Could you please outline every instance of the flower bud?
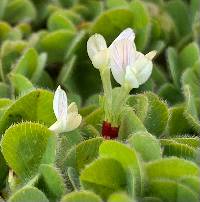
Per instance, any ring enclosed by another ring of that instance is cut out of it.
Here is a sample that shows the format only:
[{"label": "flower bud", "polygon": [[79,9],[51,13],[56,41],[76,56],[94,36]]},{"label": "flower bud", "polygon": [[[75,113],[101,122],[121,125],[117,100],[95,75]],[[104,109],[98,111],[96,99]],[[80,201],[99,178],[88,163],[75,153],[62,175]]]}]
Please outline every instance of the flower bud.
[{"label": "flower bud", "polygon": [[90,59],[91,60],[94,67],[98,69],[100,68],[107,67],[109,62],[109,52],[107,48],[106,42],[103,36],[99,34],[93,34],[89,39],[87,43],[87,49],[88,55]]}]

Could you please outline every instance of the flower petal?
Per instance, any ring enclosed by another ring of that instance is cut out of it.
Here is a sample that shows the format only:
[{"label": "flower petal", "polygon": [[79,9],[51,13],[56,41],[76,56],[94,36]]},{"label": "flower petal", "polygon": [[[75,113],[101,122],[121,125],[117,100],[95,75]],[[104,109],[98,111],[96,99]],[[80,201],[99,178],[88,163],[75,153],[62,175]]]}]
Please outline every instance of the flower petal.
[{"label": "flower petal", "polygon": [[68,113],[78,113],[78,108],[75,102],[72,102],[68,107]]},{"label": "flower petal", "polygon": [[55,133],[57,134],[65,132],[66,126],[65,128],[65,123],[63,126],[64,121],[63,123],[60,119],[59,121],[57,121],[52,125],[49,127],[49,131],[50,130]]},{"label": "flower petal", "polygon": [[112,44],[113,45],[109,47],[110,53],[110,65],[112,73],[116,81],[120,84],[122,84],[124,81],[126,69],[127,66],[132,66],[134,62],[135,58],[135,49],[133,45],[131,44],[129,40],[125,39],[125,40],[118,41]]},{"label": "flower petal", "polygon": [[103,50],[106,49],[107,49],[106,41],[105,40],[103,36],[99,34],[95,34],[93,35],[89,38],[89,39],[87,43],[87,49],[88,55],[91,61],[92,61],[94,57],[98,52]]},{"label": "flower petal", "polygon": [[149,78],[152,72],[153,64],[151,60],[146,57],[146,56],[139,52],[137,52],[136,60],[132,68],[133,69],[134,69],[136,77],[138,81],[139,85],[140,85],[146,82]]},{"label": "flower petal", "polygon": [[109,62],[109,51],[108,49],[104,49],[104,50],[98,52],[93,58],[92,63],[95,68],[97,68],[97,69],[106,67],[107,69]]},{"label": "flower petal", "polygon": [[71,131],[75,129],[80,125],[82,120],[82,116],[80,114],[76,113],[70,113],[67,120],[67,124],[65,125],[67,125],[65,133],[66,132]]},{"label": "flower petal", "polygon": [[118,41],[124,40],[125,39],[131,42],[132,43],[133,43],[135,38],[135,34],[133,30],[134,29],[129,28],[126,28],[126,29],[122,31],[119,35],[113,42],[114,43]]},{"label": "flower petal", "polygon": [[58,121],[59,120],[66,120],[67,118],[67,110],[68,106],[67,101],[67,96],[64,90],[63,91],[59,85],[57,89],[55,92],[53,103],[53,108],[55,115]]},{"label": "flower petal", "polygon": [[129,66],[128,66],[126,70],[125,81],[131,88],[137,88],[139,87],[139,83],[138,81],[134,70],[133,67]]},{"label": "flower petal", "polygon": [[156,56],[157,52],[155,50],[153,51],[152,51],[145,55],[145,57],[149,59],[150,60],[151,60]]}]

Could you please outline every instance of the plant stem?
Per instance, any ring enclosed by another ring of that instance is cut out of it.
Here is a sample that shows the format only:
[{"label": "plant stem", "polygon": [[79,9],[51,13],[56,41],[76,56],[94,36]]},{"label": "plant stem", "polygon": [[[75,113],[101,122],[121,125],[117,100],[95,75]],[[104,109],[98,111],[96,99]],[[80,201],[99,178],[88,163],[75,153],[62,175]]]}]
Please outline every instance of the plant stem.
[{"label": "plant stem", "polygon": [[112,110],[113,114],[113,118],[112,122],[113,126],[118,126],[119,124],[119,118],[122,111],[124,104],[125,106],[126,100],[127,98],[131,89],[130,88],[128,85],[125,84],[121,86],[120,91],[115,101],[114,101]]},{"label": "plant stem", "polygon": [[101,68],[100,71],[101,78],[103,86],[104,94],[104,105],[103,105],[105,113],[105,120],[107,121],[111,121],[111,117],[112,103],[112,89],[110,77],[110,69],[108,68]]}]

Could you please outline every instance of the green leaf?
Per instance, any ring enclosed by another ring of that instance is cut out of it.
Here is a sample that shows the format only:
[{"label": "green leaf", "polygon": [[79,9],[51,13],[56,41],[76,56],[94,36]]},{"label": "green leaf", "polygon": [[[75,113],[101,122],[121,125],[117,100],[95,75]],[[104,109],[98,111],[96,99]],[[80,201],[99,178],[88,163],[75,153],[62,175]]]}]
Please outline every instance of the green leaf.
[{"label": "green leaf", "polygon": [[84,138],[87,139],[98,137],[102,137],[101,136],[100,132],[93,126],[91,125],[87,125],[83,127],[81,131]]},{"label": "green leaf", "polygon": [[131,149],[125,145],[122,144],[116,141],[112,141],[108,140],[109,141],[105,141],[100,145],[99,149],[99,153],[100,157],[106,158],[110,158],[114,159],[119,162],[120,162],[126,172],[127,171],[130,169],[134,174],[134,179],[137,181],[135,182],[136,190],[137,194],[140,195],[140,194],[143,190],[143,173],[141,169],[140,159],[138,157],[136,152],[134,148]]},{"label": "green leaf", "polygon": [[128,4],[126,0],[107,0],[106,3],[107,8],[110,9],[114,8],[123,7],[127,8],[128,6]]},{"label": "green leaf", "polygon": [[6,7],[4,15],[4,19],[9,22],[12,23],[16,23],[22,21],[31,21],[35,19],[36,17],[36,10],[34,6],[31,1],[27,0],[11,0],[13,1],[9,1]]},{"label": "green leaf", "polygon": [[198,202],[198,196],[193,190],[182,184],[175,182],[176,181],[166,180],[161,179],[159,180],[155,180],[151,182],[149,187],[150,187],[149,191],[150,195],[152,195],[160,198],[167,202],[186,202],[190,201],[194,202]]},{"label": "green leaf", "polygon": [[[84,30],[80,30],[82,31],[78,32],[74,38],[69,46],[69,47],[64,58],[65,60],[66,61],[75,54],[76,54],[77,50],[81,48],[79,47],[82,47],[86,37],[86,32]],[[81,49],[82,51],[82,48]]]},{"label": "green leaf", "polygon": [[95,127],[96,128],[100,127],[98,126],[102,124],[103,120],[103,114],[104,116],[103,111],[101,108],[97,108],[97,109],[93,111],[89,114],[86,116],[85,117],[84,122],[87,124],[89,124]]},{"label": "green leaf", "polygon": [[172,139],[167,140],[163,139],[162,141],[161,139],[161,144],[163,148],[163,155],[166,156],[176,156],[182,158],[184,158],[189,160],[196,161],[197,163],[198,157],[198,153],[195,149],[190,146],[186,145],[187,144],[178,143]]},{"label": "green leaf", "polygon": [[23,36],[21,37],[29,37],[31,33],[31,25],[29,23],[25,22],[22,22],[18,24],[16,28],[20,31]]},{"label": "green leaf", "polygon": [[[117,9],[114,9],[103,12],[95,21],[91,29],[92,33],[99,33],[103,35],[108,43],[111,43],[117,36],[122,30],[128,27],[132,27],[133,21],[133,14],[130,10],[121,8]],[[105,26],[108,25],[109,23],[109,26]]]},{"label": "green leaf", "polygon": [[56,201],[60,199],[64,193],[65,193],[66,189],[64,182],[64,180],[59,172],[53,166],[45,164],[41,164],[39,168],[39,178],[37,183],[37,187],[42,191],[43,191],[48,198],[52,201]]},{"label": "green leaf", "polygon": [[4,15],[5,9],[8,2],[8,0],[0,0],[0,6],[1,4],[0,11],[0,18],[1,20]]},{"label": "green leaf", "polygon": [[54,82],[52,78],[47,71],[43,71],[40,76],[36,84],[37,85],[41,86],[43,88],[54,90]]},{"label": "green leaf", "polygon": [[69,60],[67,63],[65,63],[61,69],[57,79],[59,83],[60,83],[66,86],[68,90],[73,92],[74,91],[75,91],[74,83],[72,78],[73,78],[74,67],[76,61],[76,57],[74,54]]},{"label": "green leaf", "polygon": [[176,158],[177,157],[173,157],[169,158],[165,158],[160,160],[153,161],[146,164],[146,173],[149,179],[149,181],[162,178],[174,180],[178,180],[182,177],[189,176],[194,176],[198,177],[200,174],[200,168],[194,163],[193,162],[182,159]]},{"label": "green leaf", "polygon": [[110,196],[108,200],[108,202],[123,202],[121,201],[126,202],[132,202],[136,201],[131,199],[124,193],[115,193],[111,195]]},{"label": "green leaf", "polygon": [[199,83],[200,78],[200,74],[196,73],[194,68],[189,68],[184,71],[182,75],[181,80],[183,86],[188,85],[190,89],[192,96],[197,97],[195,98],[200,98]]},{"label": "green leaf", "polygon": [[142,200],[142,202],[163,202],[160,198],[154,197],[144,197]]},{"label": "green leaf", "polygon": [[199,9],[200,3],[198,0],[191,0],[190,5],[190,10],[191,20],[193,21],[197,18]]},{"label": "green leaf", "polygon": [[2,98],[6,98],[10,97],[10,89],[8,85],[4,83],[0,82],[0,97]]},{"label": "green leaf", "polygon": [[146,93],[145,94],[148,99],[148,103],[149,103],[148,107],[148,111],[144,121],[144,124],[149,133],[150,133],[157,136],[161,135],[164,131],[166,127],[168,119],[168,109],[166,103],[165,103],[159,99],[159,97],[154,94],[150,92]]},{"label": "green leaf", "polygon": [[14,125],[7,129],[1,141],[1,147],[3,155],[5,159],[8,164],[20,178],[24,181],[31,179],[38,171],[40,164],[44,163],[50,164],[54,162],[55,156],[55,143],[56,139],[55,135],[44,126],[37,123],[25,122],[20,124]]},{"label": "green leaf", "polygon": [[47,34],[42,38],[40,42],[41,50],[48,53],[48,62],[51,63],[61,62],[64,58],[66,52],[68,48],[70,43],[74,36],[74,33],[70,31],[64,30],[58,30]]},{"label": "green leaf", "polygon": [[171,104],[171,105],[182,102],[183,100],[183,96],[180,91],[180,90],[176,88],[173,84],[169,83],[164,83],[166,84],[162,85],[158,91],[158,94],[162,99],[167,101],[167,103]]},{"label": "green leaf", "polygon": [[93,162],[89,165],[81,172],[81,176],[80,177],[81,183],[85,190],[86,189],[91,190],[98,194],[103,198],[107,198],[110,194],[117,191],[124,190],[126,187],[126,175],[124,170],[121,165],[118,161],[111,158],[100,158]]},{"label": "green leaf", "polygon": [[130,3],[129,8],[132,11],[133,15],[133,22],[132,26],[135,31],[136,29],[136,46],[138,50],[144,50],[146,46],[150,36],[150,19],[147,7],[146,6],[142,1],[138,0],[135,0]]},{"label": "green leaf", "polygon": [[149,91],[153,91],[154,89],[154,83],[152,79],[147,80],[144,84],[143,84],[138,87],[140,88],[136,88],[132,90],[133,94],[137,94],[142,93]]},{"label": "green leaf", "polygon": [[49,17],[49,18],[47,22],[47,26],[50,31],[54,31],[57,30],[62,29],[74,32],[76,31],[76,29],[74,25],[71,20],[64,15],[65,14],[59,11],[55,12]]},{"label": "green leaf", "polygon": [[1,98],[0,101],[0,119],[1,117],[8,108],[13,102],[12,100],[5,98]]},{"label": "green leaf", "polygon": [[178,54],[174,48],[170,47],[167,50],[167,59],[168,67],[170,71],[173,81],[176,87],[179,87],[180,85],[180,74],[181,74],[180,72],[180,68],[178,64]]},{"label": "green leaf", "polygon": [[83,191],[79,192],[72,192],[66,195],[62,198],[61,202],[102,202],[101,198],[94,193],[92,192],[86,191]]},{"label": "green leaf", "polygon": [[48,202],[48,200],[43,192],[42,192],[36,188],[35,187],[27,186],[23,188],[14,193],[9,199],[8,202],[20,202],[25,201],[34,202],[38,201],[39,202]]},{"label": "green leaf", "polygon": [[200,58],[200,51],[197,43],[193,42],[191,44],[190,42],[187,46],[182,49],[180,53],[178,58],[180,67],[182,69],[184,69],[189,67],[193,67],[193,66]]},{"label": "green leaf", "polygon": [[[155,50],[157,51],[157,55],[160,55],[164,50],[166,46],[166,42],[162,40],[157,40],[159,41],[152,42],[152,44],[149,49],[150,50]],[[157,77],[159,78],[157,78],[158,80],[157,79],[158,83],[160,79],[161,83],[163,78],[164,80],[166,79],[162,77],[165,75],[162,75],[162,72],[159,72],[159,76],[162,78]],[[152,76],[155,76],[153,75],[156,68],[153,68],[153,72]],[[155,64],[154,65],[155,67]]]},{"label": "green leaf", "polygon": [[185,185],[192,189],[194,191],[199,195],[200,184],[200,180],[199,177],[192,176],[189,176],[181,178],[180,182]]},{"label": "green leaf", "polygon": [[167,127],[168,134],[171,136],[175,136],[183,134],[192,134],[194,133],[194,129],[191,126],[188,121],[185,117],[184,114],[185,108],[182,106],[175,106],[177,107],[172,107],[169,111],[169,119]]},{"label": "green leaf", "polygon": [[14,73],[10,74],[9,78],[11,82],[14,89],[15,89],[16,95],[20,95],[28,92],[34,89],[34,87],[32,83],[24,76],[20,74],[12,74]]},{"label": "green leaf", "polygon": [[180,37],[184,36],[190,33],[191,31],[191,25],[189,17],[189,11],[187,6],[185,2],[180,0],[174,0],[172,1],[166,2],[165,7],[165,8],[170,15],[174,21],[179,33]]},{"label": "green leaf", "polygon": [[82,107],[79,112],[83,118],[84,117],[85,117],[94,111],[99,107],[93,104],[91,104],[88,106]]},{"label": "green leaf", "polygon": [[148,11],[146,5],[142,2],[138,0],[137,0],[130,2],[130,9],[133,13],[133,27],[137,29],[144,28],[147,24],[148,26],[148,24],[150,20]]},{"label": "green leaf", "polygon": [[13,71],[14,73],[18,73],[23,75],[29,78],[31,78],[33,74],[36,69],[38,57],[38,55],[35,49],[31,48],[27,50],[22,56],[19,60],[15,67],[14,67]]},{"label": "green leaf", "polygon": [[98,155],[99,146],[100,146],[103,140],[102,138],[93,138],[82,142],[76,146],[74,147],[66,154],[66,158],[64,163],[64,167],[70,167],[77,168],[75,169],[79,172],[89,163],[96,159]]},{"label": "green leaf", "polygon": [[27,42],[19,40],[13,41],[8,41],[10,40],[6,41],[2,44],[1,49],[0,56],[1,54],[3,70],[4,74],[5,74],[11,71],[11,68],[13,64],[17,62],[17,60],[19,57],[23,52],[27,46]]},{"label": "green leaf", "polygon": [[80,185],[79,176],[77,172],[74,168],[70,167],[67,169],[67,174],[70,181],[73,187],[73,189],[77,191],[80,190]]},{"label": "green leaf", "polygon": [[[86,11],[81,14],[83,15],[85,19],[90,20],[94,19],[95,18],[100,15],[100,14],[103,10],[103,2],[99,1],[82,0],[78,0],[83,3],[86,9],[84,10]],[[92,11],[94,12],[89,12]]]},{"label": "green leaf", "polygon": [[53,103],[53,93],[50,92],[46,90],[37,89],[20,98],[8,108],[4,114],[1,119],[0,130],[1,135],[8,127],[14,123],[23,121],[27,120],[32,121],[39,122],[43,123],[48,126],[48,127],[54,123],[56,119],[54,114],[52,105]]},{"label": "green leaf", "polygon": [[8,166],[7,166],[3,156],[2,155],[1,151],[0,154],[0,190],[4,187],[6,183],[6,179],[8,172]]},{"label": "green leaf", "polygon": [[[165,73],[162,69],[162,67],[154,64],[153,68],[152,77],[153,80],[156,84],[156,86],[160,86],[166,83],[167,81],[167,79],[165,77]],[[150,50],[154,50],[156,49],[152,49]]]},{"label": "green leaf", "polygon": [[191,147],[196,149],[200,147],[200,138],[198,137],[177,137],[173,138],[173,140],[179,143],[185,144]]},{"label": "green leaf", "polygon": [[[4,21],[0,22],[0,43],[1,43],[8,38],[10,33],[12,29],[10,25],[6,22],[2,22]],[[0,2],[0,4],[2,7],[0,9],[0,17],[1,15],[1,9],[3,9],[4,5],[1,5],[5,3],[3,2],[2,1],[2,0]],[[3,0],[4,1],[6,0]]]},{"label": "green leaf", "polygon": [[149,102],[148,104],[148,98],[143,94],[139,94],[137,95],[133,95],[129,96],[128,101],[127,99],[127,104],[132,107],[133,107],[134,111],[140,120],[143,122],[147,114]]},{"label": "green leaf", "polygon": [[7,107],[13,103],[13,101],[7,98],[1,98],[0,101],[0,109],[6,107]]},{"label": "green leaf", "polygon": [[45,67],[47,59],[47,54],[45,53],[41,53],[38,57],[37,64],[36,68],[31,78],[31,82],[32,81],[36,83],[39,79],[40,78],[43,71]]},{"label": "green leaf", "polygon": [[186,99],[186,109],[185,114],[184,114],[186,119],[187,119],[190,124],[192,128],[194,128],[195,131],[198,132],[200,131],[200,126],[199,115],[195,100],[195,99],[191,92],[190,87],[186,85],[185,87],[184,85],[184,92]]},{"label": "green leaf", "polygon": [[69,151],[78,144],[82,142],[83,140],[83,139],[82,135],[81,135],[79,130],[76,130],[72,131],[62,134],[62,136],[58,138],[57,143],[57,149],[56,154],[57,152],[56,159],[56,164],[59,169],[64,172],[66,169],[65,164],[64,166],[66,160],[66,156]]},{"label": "green leaf", "polygon": [[161,147],[158,140],[155,137],[148,133],[144,133],[140,132],[132,135],[131,136],[128,140],[128,141],[132,148],[134,148],[141,156],[144,161],[148,161],[155,160],[163,158],[162,157]]},{"label": "green leaf", "polygon": [[141,121],[134,112],[131,108],[127,108],[123,113],[121,119],[119,131],[119,137],[120,139],[124,139],[128,138],[128,136],[134,133],[142,131],[144,132],[148,132],[147,131],[145,127]]}]

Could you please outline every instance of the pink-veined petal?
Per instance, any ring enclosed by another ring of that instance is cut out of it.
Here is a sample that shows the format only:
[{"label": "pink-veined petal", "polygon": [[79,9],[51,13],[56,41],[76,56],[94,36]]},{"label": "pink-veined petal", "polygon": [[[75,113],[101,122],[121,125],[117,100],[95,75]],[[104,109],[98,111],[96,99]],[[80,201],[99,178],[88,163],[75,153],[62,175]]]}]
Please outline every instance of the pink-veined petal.
[{"label": "pink-veined petal", "polygon": [[135,34],[133,30],[134,29],[128,28],[126,28],[126,29],[122,31],[119,35],[113,42],[114,43],[118,41],[125,40],[127,40],[131,42],[132,43],[133,43],[135,38]]},{"label": "pink-veined petal", "polygon": [[134,62],[135,58],[135,50],[133,46],[129,41],[125,39],[126,40],[121,40],[114,43],[109,47],[110,53],[110,65],[112,73],[116,81],[120,84],[124,83],[124,79],[126,71],[126,67],[128,66],[132,66]]}]

